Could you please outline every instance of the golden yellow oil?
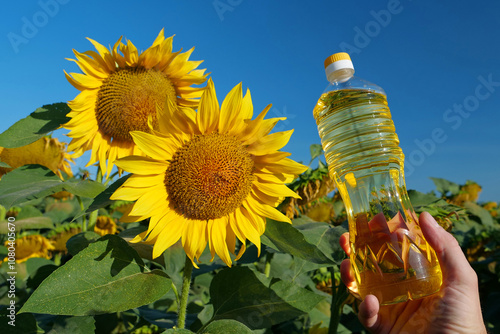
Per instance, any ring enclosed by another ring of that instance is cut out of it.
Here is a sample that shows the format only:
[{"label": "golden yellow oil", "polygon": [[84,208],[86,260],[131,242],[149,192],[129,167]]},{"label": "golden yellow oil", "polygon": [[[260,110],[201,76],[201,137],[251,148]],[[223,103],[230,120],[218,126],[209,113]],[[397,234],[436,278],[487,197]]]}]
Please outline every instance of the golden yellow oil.
[{"label": "golden yellow oil", "polygon": [[355,226],[350,241],[351,253],[350,258],[358,287],[358,293],[363,298],[369,294],[375,295],[383,305],[421,298],[437,292],[440,288],[442,281],[441,269],[435,253],[422,236],[421,232],[417,225],[410,223],[411,218],[406,217],[406,222],[402,215],[396,213],[396,217],[388,221],[381,216],[374,216],[369,222],[365,215],[361,214],[354,218]]},{"label": "golden yellow oil", "polygon": [[375,295],[382,304],[390,304],[423,297],[439,291],[442,280],[442,273],[435,253],[423,236],[406,191],[403,168],[404,158],[387,103],[385,95],[371,91],[359,89],[345,89],[325,93],[320,98],[313,112],[316,120],[331,178],[335,181],[343,200],[348,215],[349,223],[351,253],[350,258],[358,287],[359,293],[362,298],[369,294]]}]

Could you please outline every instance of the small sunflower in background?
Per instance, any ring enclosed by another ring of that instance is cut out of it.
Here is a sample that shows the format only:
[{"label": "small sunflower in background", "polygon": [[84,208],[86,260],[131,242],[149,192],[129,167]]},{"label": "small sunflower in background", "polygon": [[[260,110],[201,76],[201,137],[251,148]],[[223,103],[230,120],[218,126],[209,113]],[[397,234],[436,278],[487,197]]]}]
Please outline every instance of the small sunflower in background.
[{"label": "small sunflower in background", "polygon": [[[16,261],[17,263],[21,263],[26,261],[30,258],[44,258],[49,259],[52,257],[51,252],[55,250],[53,243],[49,240],[43,236],[39,235],[28,235],[15,240],[16,249],[15,253]],[[4,244],[8,247],[8,241]]]},{"label": "small sunflower in background", "polygon": [[94,232],[102,236],[109,234],[115,234],[118,230],[116,223],[114,219],[108,216],[98,216],[96,222],[94,226]]},{"label": "small sunflower in background", "polygon": [[213,83],[209,80],[197,112],[189,108],[178,108],[168,100],[164,109],[159,110],[157,129],[151,133],[136,131],[130,132],[134,142],[148,156],[129,156],[115,162],[117,166],[132,174],[122,186],[112,195],[111,199],[136,201],[132,207],[122,218],[122,222],[135,222],[150,218],[149,229],[131,241],[153,244],[153,259],[159,256],[181,238],[184,250],[195,266],[208,242],[213,260],[216,253],[229,267],[232,262],[229,252],[235,254],[236,240],[242,242],[236,260],[245,252],[247,239],[254,243],[260,252],[260,238],[266,228],[266,218],[291,223],[290,219],[274,208],[287,196],[299,197],[285,185],[294,180],[297,175],[305,171],[307,167],[288,158],[289,153],[279,151],[289,140],[293,130],[269,134],[276,123],[284,118],[264,119],[271,106],[267,106],[253,121],[253,108],[250,91],[243,98],[241,83],[233,88],[219,107]]},{"label": "small sunflower in background", "polygon": [[65,224],[59,227],[47,234],[47,237],[51,242],[54,247],[54,251],[66,253],[67,251],[66,242],[72,237],[80,233],[81,231],[81,227],[74,223]]},{"label": "small sunflower in background", "polygon": [[0,167],[0,177],[5,174],[18,167],[29,164],[38,164],[48,168],[62,179],[63,177],[62,172],[66,173],[69,177],[73,176],[70,165],[73,161],[71,155],[66,152],[66,144],[61,142],[56,138],[43,137],[32,143],[25,146],[14,148],[6,148],[0,147],[0,161],[7,164],[12,168],[6,168]]},{"label": "small sunflower in background", "polygon": [[103,175],[109,174],[115,159],[134,154],[141,155],[130,135],[129,131],[138,131],[149,132],[148,121],[150,116],[156,124],[156,107],[164,105],[165,99],[181,107],[196,107],[204,88],[192,86],[203,84],[207,76],[204,69],[196,69],[203,61],[188,61],[194,47],[186,52],[172,52],[173,36],[165,39],[163,28],[152,45],[140,54],[129,39],[125,44],[119,39],[112,48],[108,49],[94,40],[89,39],[97,51],[78,52],[74,50],[76,59],[70,59],[78,65],[83,73],[65,73],[68,80],[74,87],[81,91],[77,97],[68,103],[72,111],[66,115],[72,119],[62,126],[70,131],[68,135],[72,139],[68,148],[77,157],[88,150],[92,151],[88,166],[98,162]]}]

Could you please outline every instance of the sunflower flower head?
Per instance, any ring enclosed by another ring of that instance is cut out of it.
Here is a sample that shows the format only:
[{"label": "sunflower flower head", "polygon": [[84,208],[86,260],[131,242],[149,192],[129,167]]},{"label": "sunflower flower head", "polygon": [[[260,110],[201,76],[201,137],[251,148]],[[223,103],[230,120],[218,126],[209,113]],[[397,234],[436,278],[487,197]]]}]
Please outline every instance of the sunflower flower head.
[{"label": "sunflower flower head", "polygon": [[0,167],[0,177],[10,171],[18,167],[28,164],[38,164],[47,167],[61,178],[63,178],[62,172],[66,173],[69,177],[73,176],[70,165],[73,161],[72,157],[66,152],[66,144],[61,142],[56,138],[42,137],[36,141],[25,146],[14,148],[6,148],[0,147],[0,161],[4,162],[12,168],[4,168]]},{"label": "sunflower flower head", "polygon": [[[33,257],[51,259],[51,252],[55,249],[52,242],[46,238],[40,235],[29,235],[15,240],[16,246],[16,251],[15,255],[17,263],[21,263],[26,261],[30,258],[35,258]],[[4,244],[7,246],[8,241]]]},{"label": "sunflower flower head", "polygon": [[118,231],[116,223],[114,219],[108,216],[98,216],[96,222],[94,226],[94,232],[102,236],[109,234],[114,234]]},{"label": "sunflower flower head", "polygon": [[[210,79],[201,98],[198,111],[183,107],[178,108],[167,101],[165,108],[159,109],[157,128],[150,133],[137,131],[131,132],[134,141],[146,155],[125,157],[116,162],[117,166],[132,174],[122,186],[112,195],[111,199],[136,201],[120,220],[127,222],[134,222],[150,218],[148,230],[138,235],[133,241],[153,244],[153,258],[157,257],[180,239],[186,253],[194,265],[208,244],[213,259],[216,253],[229,267],[232,263],[231,253],[236,255],[235,261],[245,252],[247,239],[256,245],[260,253],[260,237],[264,232],[267,218],[281,221],[290,222],[288,218],[275,208],[286,196],[299,197],[285,185],[308,168],[288,158],[289,153],[279,151],[288,141],[293,131],[270,133],[276,123],[284,118],[264,119],[271,106],[267,106],[253,121],[253,106],[249,90],[243,98],[241,83],[234,87],[219,106],[213,83]],[[235,254],[238,239],[240,244],[238,254]]]},{"label": "sunflower flower head", "polygon": [[53,251],[66,253],[67,249],[66,244],[69,239],[75,235],[79,234],[81,231],[81,227],[74,223],[66,224],[60,226],[47,235],[47,237],[51,242],[54,247]]},{"label": "sunflower flower head", "polygon": [[151,46],[141,54],[130,40],[124,43],[119,39],[110,50],[93,40],[89,39],[98,52],[90,51],[82,53],[74,51],[76,59],[68,59],[75,62],[83,73],[66,73],[67,80],[81,92],[74,100],[68,103],[72,111],[68,115],[71,119],[63,126],[70,131],[67,135],[73,139],[68,148],[78,156],[91,149],[91,157],[87,167],[99,161],[99,167],[104,175],[111,170],[115,159],[135,154],[139,156],[143,154],[133,142],[130,131],[138,131],[149,132],[148,120],[151,116],[156,123],[156,105],[163,105],[166,99],[177,106],[195,108],[204,89],[192,86],[205,83],[207,76],[202,69],[196,69],[203,61],[188,61],[193,49],[186,52],[172,52],[173,36],[165,39],[163,28]]}]

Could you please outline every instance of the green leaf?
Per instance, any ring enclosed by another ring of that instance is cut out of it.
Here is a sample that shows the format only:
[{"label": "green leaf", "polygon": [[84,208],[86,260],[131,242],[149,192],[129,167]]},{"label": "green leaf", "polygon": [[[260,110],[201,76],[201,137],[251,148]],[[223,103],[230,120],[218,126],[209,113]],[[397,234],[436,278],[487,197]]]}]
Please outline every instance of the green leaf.
[{"label": "green leaf", "polygon": [[82,197],[95,197],[104,190],[104,185],[95,181],[83,180],[77,180],[63,181],[46,167],[39,165],[26,165],[16,169],[11,172],[4,175],[0,181],[0,204],[8,208],[30,200],[41,198],[60,191],[65,190]]},{"label": "green leaf", "polygon": [[[35,217],[27,218],[15,221],[16,231],[31,229],[40,229],[47,228],[52,229],[54,226],[51,219],[48,217],[39,216],[41,217]],[[0,234],[6,234],[8,231],[8,222],[3,220],[0,224]]]},{"label": "green leaf", "polygon": [[95,198],[89,207],[86,211],[87,212],[91,212],[101,208],[105,207],[113,202],[110,198],[113,193],[130,177],[130,174],[124,176],[117,180],[108,187],[98,195]]},{"label": "green leaf", "polygon": [[411,202],[414,208],[415,207],[416,207],[428,205],[438,200],[438,198],[433,194],[427,194],[414,190],[409,190],[408,193]]},{"label": "green leaf", "polygon": [[495,226],[494,220],[488,210],[487,210],[480,206],[475,203],[468,201],[466,201],[463,206],[473,215],[479,218],[482,225],[491,227]]},{"label": "green leaf", "polygon": [[164,272],[157,270],[150,271],[135,251],[120,237],[113,235],[107,235],[82,250],[70,260],[51,274],[48,278],[43,281],[23,306],[20,312],[26,312],[74,316],[93,315],[123,311],[151,303],[160,298],[170,290],[171,281]]},{"label": "green leaf", "polygon": [[230,334],[252,334],[253,332],[246,326],[240,322],[230,319],[221,320],[215,321],[211,323],[198,334],[215,334],[219,333]]},{"label": "green leaf", "polygon": [[82,232],[71,237],[66,243],[67,248],[69,253],[74,256],[84,249],[88,247],[88,245],[92,243],[101,238],[100,234],[90,231],[85,231],[87,232]]},{"label": "green leaf", "polygon": [[184,267],[186,254],[181,244],[177,243],[165,250],[163,254],[164,263],[165,271],[176,285],[179,290],[182,285],[182,277],[180,274],[181,269]]},{"label": "green leaf", "polygon": [[11,166],[4,162],[0,161],[0,167],[3,168],[11,168]]},{"label": "green leaf", "polygon": [[61,124],[64,124],[71,119],[66,116],[70,109],[64,102],[44,106],[37,109],[27,117],[18,121],[0,135],[0,147],[13,148],[27,145],[37,140],[46,134],[59,128]]},{"label": "green leaf", "polygon": [[460,186],[457,184],[448,180],[440,178],[436,178],[430,177],[430,178],[434,183],[436,187],[436,190],[442,194],[442,196],[449,196],[446,194],[450,193],[451,196],[458,194],[460,190]]},{"label": "green leaf", "polygon": [[93,198],[105,190],[105,186],[102,183],[90,180],[78,180],[72,179],[62,183],[63,189],[75,195],[82,197]]},{"label": "green leaf", "polygon": [[306,241],[317,246],[318,249],[330,259],[339,264],[345,257],[345,253],[341,247],[339,241],[340,236],[344,233],[348,231],[347,226],[340,225],[335,227],[332,227],[328,224],[317,222],[313,223],[301,225],[297,228],[305,237]]},{"label": "green leaf", "polygon": [[52,319],[51,323],[52,327],[46,334],[56,334],[63,333],[80,334],[95,333],[95,321],[93,317],[89,316],[79,317],[75,317],[57,316]]},{"label": "green leaf", "polygon": [[31,272],[29,277],[28,278],[25,286],[31,289],[35,289],[51,274],[59,267],[52,263],[50,264],[44,265]]},{"label": "green leaf", "polygon": [[174,329],[169,329],[161,333],[164,334],[191,334],[195,333],[189,330],[185,329],[172,328]]},{"label": "green leaf", "polygon": [[210,294],[214,309],[212,321],[223,319],[234,319],[253,329],[268,328],[275,324],[291,319],[308,312],[324,298],[291,282],[269,279],[260,273],[256,273],[246,267],[225,268],[217,274],[212,281],[210,288]]},{"label": "green leaf", "polygon": [[323,154],[323,150],[322,145],[318,144],[312,144],[310,147],[311,161],[312,161]]},{"label": "green leaf", "polygon": [[19,220],[27,218],[38,217],[43,216],[43,214],[39,209],[32,205],[24,205],[21,207],[21,211],[17,214],[16,219],[17,220]]},{"label": "green leaf", "polygon": [[331,265],[337,263],[331,258],[326,256],[317,245],[322,244],[321,248],[326,248],[324,238],[329,236],[328,230],[332,228],[328,224],[322,223],[317,223],[307,224],[312,226],[303,230],[300,230],[292,225],[285,222],[274,221],[269,219],[267,223],[265,234],[261,239],[264,244],[278,251],[288,253],[314,263]]}]

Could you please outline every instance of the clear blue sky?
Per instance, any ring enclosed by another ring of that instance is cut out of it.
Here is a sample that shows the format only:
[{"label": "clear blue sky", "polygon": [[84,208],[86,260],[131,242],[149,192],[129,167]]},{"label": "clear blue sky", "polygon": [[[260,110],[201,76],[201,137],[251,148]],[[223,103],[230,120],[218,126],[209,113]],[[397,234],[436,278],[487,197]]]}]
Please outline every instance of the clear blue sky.
[{"label": "clear blue sky", "polygon": [[415,0],[387,1],[270,1],[266,0],[116,1],[41,0],[3,2],[0,17],[0,62],[2,73],[0,84],[2,122],[0,128],[1,133],[16,121],[44,104],[71,100],[79,93],[65,79],[63,71],[78,72],[77,65],[64,59],[73,57],[72,48],[81,52],[94,49],[84,37],[90,37],[107,46],[123,35],[142,50],[150,46],[160,29],[165,28],[166,37],[175,34],[173,50],[195,48],[191,60],[204,60],[202,67],[212,73],[219,99],[223,98],[232,87],[240,82],[251,90],[256,113],[270,103],[274,105],[269,116],[287,116],[289,120],[277,124],[279,130],[296,129],[287,148],[293,159],[309,163],[309,144],[320,143],[311,110],[327,84],[322,63],[330,54],[347,49],[351,54],[358,76],[378,84],[386,90],[396,128],[406,159],[408,188],[426,192],[435,188],[429,177],[442,177],[463,185],[468,179],[478,182],[484,188],[479,201],[500,201],[500,36],[500,2],[489,0],[479,2]]}]

